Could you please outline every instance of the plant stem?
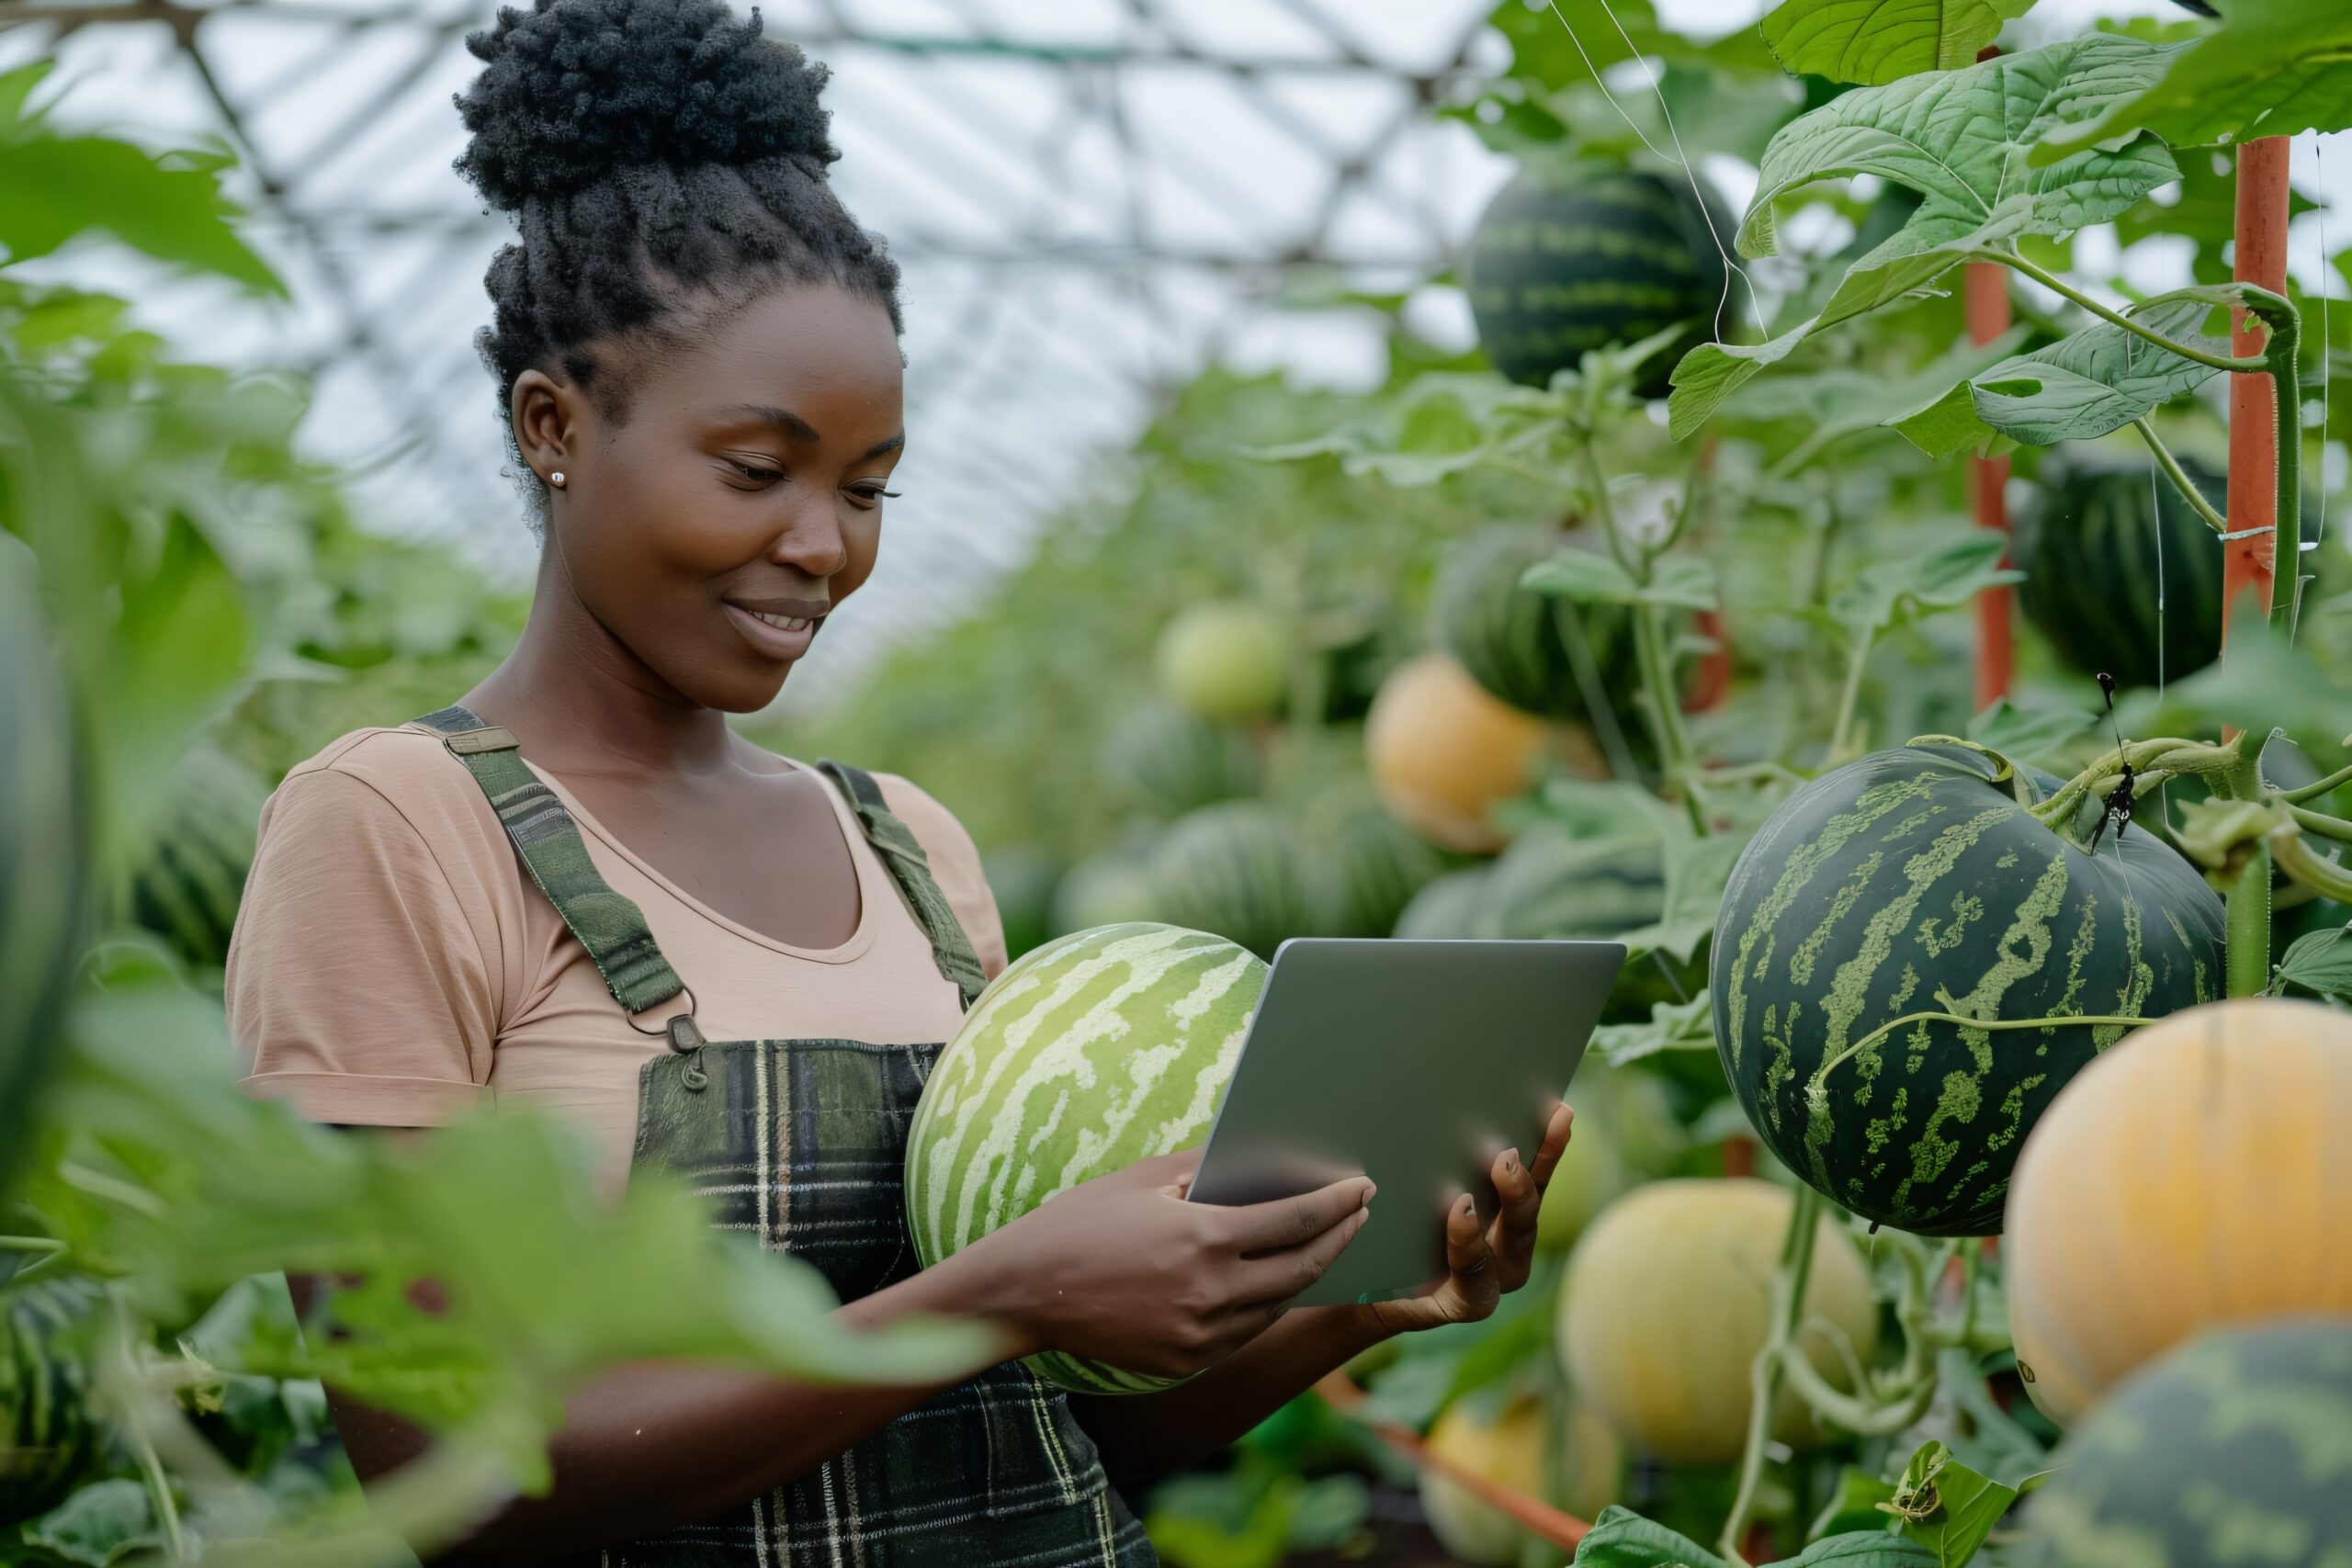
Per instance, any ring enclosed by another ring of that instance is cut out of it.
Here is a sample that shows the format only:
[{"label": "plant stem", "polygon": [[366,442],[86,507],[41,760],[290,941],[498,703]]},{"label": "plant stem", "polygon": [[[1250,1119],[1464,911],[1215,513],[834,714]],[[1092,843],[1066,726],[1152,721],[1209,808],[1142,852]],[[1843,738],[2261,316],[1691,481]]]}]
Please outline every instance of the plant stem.
[{"label": "plant stem", "polygon": [[2344,842],[2352,842],[2352,823],[2345,820],[2298,806],[2289,805],[2287,808],[2292,818],[2300,828],[2326,838]]},{"label": "plant stem", "polygon": [[[1667,780],[1679,781],[1691,766],[1690,750],[1657,607],[1642,602],[1629,606],[1634,634],[1637,662],[1645,695],[1650,725]],[[1622,535],[1609,494],[1609,479],[1593,439],[1587,434],[1583,450],[1592,480],[1597,510],[1614,558],[1635,582],[1646,588],[1652,578],[1656,550],[1636,547]],[[1710,830],[1704,814],[1694,795],[1686,787],[1683,799],[1697,832],[1703,836]]]},{"label": "plant stem", "polygon": [[2161,762],[2167,774],[2194,773],[2212,784],[2241,771],[2245,764],[2237,749],[2176,738],[2160,738],[2128,744],[2098,759],[2030,812],[2055,831],[2070,821],[2086,799],[2104,786],[2110,789],[2120,782],[2120,769],[2128,762],[2136,775],[2149,771]]},{"label": "plant stem", "polygon": [[1849,733],[1868,659],[1876,639],[1866,632],[1859,637],[1849,656],[1826,760],[1833,765],[1844,761],[1850,741]]},{"label": "plant stem", "polygon": [[2310,784],[2294,789],[2281,792],[2279,797],[2290,804],[2301,804],[2331,794],[2347,784],[2352,784],[2352,766],[2347,766]]},{"label": "plant stem", "polygon": [[2259,996],[2267,988],[2270,971],[2270,888],[2272,854],[2267,845],[2256,845],[2230,883],[2226,896],[2227,971],[2226,995],[2233,998]]},{"label": "plant stem", "polygon": [[2276,611],[2280,573],[2286,573],[2291,583],[2299,574],[2301,429],[2299,364],[2300,316],[2290,302],[2265,290],[2249,288],[2249,310],[2261,316],[2269,330],[2264,358],[2273,382],[2276,412],[2277,485],[2268,614]]},{"label": "plant stem", "polygon": [[2270,833],[2268,841],[2271,858],[2295,883],[2320,895],[2341,901],[2352,902],[2352,869],[2317,855],[2301,840],[2301,833],[2290,823]]},{"label": "plant stem", "polygon": [[1997,1032],[2019,1029],[2082,1025],[2115,1025],[2140,1026],[2151,1021],[2145,1017],[2120,1015],[2052,1015],[2018,1019],[1977,1019],[1945,1011],[1925,1010],[1898,1016],[1867,1032],[1826,1061],[1815,1072],[1807,1086],[1808,1098],[1826,1095],[1826,1085],[1829,1073],[1880,1040],[1908,1024],[1924,1021],[1951,1023],[1969,1029]]},{"label": "plant stem", "polygon": [[2174,455],[2154,431],[2149,420],[2144,416],[2132,422],[2133,426],[2148,445],[2166,477],[2196,513],[2218,534],[2227,534],[2229,529],[2226,518],[2214,509],[2182,468]]},{"label": "plant stem", "polygon": [[[2103,304],[2018,254],[1988,249],[1967,252],[1970,256],[2007,265],[2100,318],[2159,347],[2215,370],[2254,373],[2269,369],[2266,355],[2238,357],[2216,354],[2195,345],[2172,340],[2128,316]],[[2165,296],[2147,303],[2160,303]]]},{"label": "plant stem", "polygon": [[1797,1352],[1793,1341],[1803,1313],[1823,1200],[1809,1184],[1796,1187],[1780,1261],[1771,1285],[1770,1337],[1751,1364],[1751,1410],[1736,1495],[1718,1542],[1718,1550],[1730,1562],[1745,1566],[1747,1562],[1740,1549],[1756,1499],[1787,1358]]}]

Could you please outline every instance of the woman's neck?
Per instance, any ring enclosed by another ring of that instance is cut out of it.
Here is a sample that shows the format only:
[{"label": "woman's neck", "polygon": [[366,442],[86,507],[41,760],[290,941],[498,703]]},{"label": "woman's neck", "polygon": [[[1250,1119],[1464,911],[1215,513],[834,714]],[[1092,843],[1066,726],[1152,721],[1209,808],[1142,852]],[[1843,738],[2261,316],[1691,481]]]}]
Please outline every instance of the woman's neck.
[{"label": "woman's neck", "polygon": [[736,742],[720,712],[685,699],[586,610],[550,548],[543,556],[532,608],[522,634],[507,658],[467,695],[466,706],[521,736],[533,761],[556,773],[676,774],[711,772],[736,764]]}]

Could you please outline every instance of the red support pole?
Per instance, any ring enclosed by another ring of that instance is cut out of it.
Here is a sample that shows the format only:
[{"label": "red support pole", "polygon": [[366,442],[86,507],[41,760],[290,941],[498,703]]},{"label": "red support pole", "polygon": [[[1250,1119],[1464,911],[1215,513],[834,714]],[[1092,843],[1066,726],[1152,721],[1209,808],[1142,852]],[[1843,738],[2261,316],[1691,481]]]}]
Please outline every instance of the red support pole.
[{"label": "red support pole", "polygon": [[[2012,590],[2003,583],[1982,591],[1977,599],[1978,649],[1975,674],[1974,705],[1979,712],[2009,693],[2013,677]],[[2008,330],[2013,321],[2005,269],[1997,263],[1972,262],[1966,264],[1964,295],[1967,330],[1972,342],[1982,346]],[[2004,491],[2012,468],[2007,455],[1991,458],[1973,457],[1969,460],[1970,479],[1977,524],[2007,536],[2010,530]],[[2005,548],[2001,565],[2009,565]]]},{"label": "red support pole", "polygon": [[[2277,464],[2280,434],[2276,427],[2276,394],[2267,375],[2238,374],[2232,377],[2227,516],[2231,534],[2259,528],[2260,533],[2225,542],[2223,649],[2226,653],[2230,626],[2242,615],[2267,619],[2272,603],[2277,510]],[[2236,189],[2234,277],[2278,293],[2285,293],[2290,138],[2271,136],[2247,142],[2239,149]],[[2261,353],[2261,330],[2243,310],[2233,311],[2234,352],[2241,355]]]}]

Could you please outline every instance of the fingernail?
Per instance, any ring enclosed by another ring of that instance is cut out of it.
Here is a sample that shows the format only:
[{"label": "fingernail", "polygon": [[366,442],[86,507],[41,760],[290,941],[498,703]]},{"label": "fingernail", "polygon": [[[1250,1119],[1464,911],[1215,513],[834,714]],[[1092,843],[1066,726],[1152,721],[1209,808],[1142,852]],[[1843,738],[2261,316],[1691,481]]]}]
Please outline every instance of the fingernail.
[{"label": "fingernail", "polygon": [[1506,1171],[1514,1173],[1518,1170],[1520,1163],[1520,1153],[1515,1147],[1506,1151],[1501,1158]]},{"label": "fingernail", "polygon": [[1378,1190],[1376,1183],[1368,1184],[1364,1195],[1364,1201],[1368,1203],[1371,1198],[1374,1196]]}]

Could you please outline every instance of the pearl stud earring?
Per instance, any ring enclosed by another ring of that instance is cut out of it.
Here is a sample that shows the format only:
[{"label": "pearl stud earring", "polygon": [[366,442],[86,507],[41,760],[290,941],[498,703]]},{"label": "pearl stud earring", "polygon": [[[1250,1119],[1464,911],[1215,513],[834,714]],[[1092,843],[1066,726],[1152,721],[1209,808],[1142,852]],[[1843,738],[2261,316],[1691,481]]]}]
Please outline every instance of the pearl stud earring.
[{"label": "pearl stud earring", "polygon": [[561,488],[566,484],[566,475],[560,470],[550,473],[550,481],[555,487]]}]

